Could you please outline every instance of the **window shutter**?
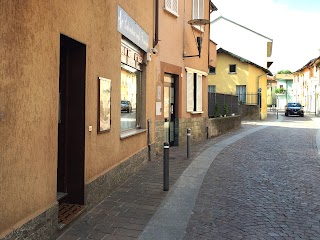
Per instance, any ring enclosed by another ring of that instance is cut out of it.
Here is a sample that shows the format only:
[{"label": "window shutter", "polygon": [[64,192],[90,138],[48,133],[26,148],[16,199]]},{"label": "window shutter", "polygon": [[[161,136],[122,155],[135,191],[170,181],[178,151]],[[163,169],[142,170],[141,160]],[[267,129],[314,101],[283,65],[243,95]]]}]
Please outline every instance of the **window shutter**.
[{"label": "window shutter", "polygon": [[199,2],[199,7],[198,5],[199,9],[199,13],[198,17],[199,19],[203,19],[204,17],[204,0],[198,0]]},{"label": "window shutter", "polygon": [[194,107],[194,98],[193,100],[194,92],[193,75],[193,73],[189,72],[187,72],[187,73],[187,112],[192,112]]},{"label": "window shutter", "polygon": [[198,74],[197,75],[197,98],[196,105],[197,103],[196,110],[197,111],[202,111],[202,75]]},{"label": "window shutter", "polygon": [[200,0],[193,0],[193,19],[198,19],[198,1]]}]

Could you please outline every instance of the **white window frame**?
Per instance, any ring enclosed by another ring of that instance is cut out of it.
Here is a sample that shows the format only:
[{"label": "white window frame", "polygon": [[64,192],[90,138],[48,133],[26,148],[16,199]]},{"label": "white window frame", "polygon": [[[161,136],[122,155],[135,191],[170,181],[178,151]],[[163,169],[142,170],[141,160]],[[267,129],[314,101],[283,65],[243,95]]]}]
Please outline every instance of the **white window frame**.
[{"label": "white window frame", "polygon": [[202,105],[203,89],[203,78],[208,75],[208,74],[202,71],[186,67],[185,69],[187,73],[186,75],[187,77],[186,91],[187,103],[187,112],[189,112],[193,114],[203,113]]},{"label": "white window frame", "polygon": [[[178,0],[165,0],[164,5],[164,9],[169,12],[178,17],[179,16],[178,13]],[[176,8],[173,7],[176,6]]]},{"label": "white window frame", "polygon": [[246,98],[247,92],[247,86],[245,85],[236,85],[236,94],[238,97],[238,102],[242,102],[246,104],[247,102]]},{"label": "white window frame", "polygon": [[216,85],[208,85],[208,92],[211,93],[216,93]]},{"label": "white window frame", "polygon": [[[204,19],[204,0],[193,0],[192,11],[192,19]],[[204,31],[204,27],[203,25],[200,29],[200,26],[192,26],[194,27],[200,30],[200,31]]]}]

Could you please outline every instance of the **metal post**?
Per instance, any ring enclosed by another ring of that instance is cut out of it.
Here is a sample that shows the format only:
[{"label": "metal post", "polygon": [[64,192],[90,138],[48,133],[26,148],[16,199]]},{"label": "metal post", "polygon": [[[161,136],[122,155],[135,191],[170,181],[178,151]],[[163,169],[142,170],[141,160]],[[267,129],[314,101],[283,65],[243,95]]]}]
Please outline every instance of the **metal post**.
[{"label": "metal post", "polygon": [[164,145],[163,163],[163,191],[168,191],[169,189],[169,143],[167,142],[165,142]]},{"label": "metal post", "polygon": [[148,139],[147,138],[148,142],[148,160],[151,161],[151,135],[150,131],[151,121],[150,119],[147,120],[147,124],[148,132],[147,130],[148,135],[147,137]]},{"label": "metal post", "polygon": [[276,110],[277,116],[277,120],[278,118],[278,110]]},{"label": "metal post", "polygon": [[315,116],[317,116],[317,107],[316,109],[317,101],[317,97],[316,93],[317,85],[315,85]]},{"label": "metal post", "polygon": [[189,158],[190,154],[190,142],[191,134],[191,130],[189,127],[187,130],[187,158]]}]

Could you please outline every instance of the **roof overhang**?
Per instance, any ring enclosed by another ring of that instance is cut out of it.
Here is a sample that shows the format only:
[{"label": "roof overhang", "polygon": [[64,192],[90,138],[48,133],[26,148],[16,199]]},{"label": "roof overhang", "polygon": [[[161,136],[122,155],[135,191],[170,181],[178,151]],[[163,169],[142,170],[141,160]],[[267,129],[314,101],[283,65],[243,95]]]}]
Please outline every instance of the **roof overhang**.
[{"label": "roof overhang", "polygon": [[273,76],[273,75],[270,71],[270,70],[256,64],[248,60],[237,55],[226,50],[222,48],[220,48],[217,50],[217,54],[222,53],[228,54],[229,55],[239,60],[239,61],[247,63],[256,67],[260,69],[265,72],[266,75]]},{"label": "roof overhang", "polygon": [[211,0],[210,1],[210,13],[214,12],[212,11],[217,11],[218,10],[216,6],[213,4]]}]

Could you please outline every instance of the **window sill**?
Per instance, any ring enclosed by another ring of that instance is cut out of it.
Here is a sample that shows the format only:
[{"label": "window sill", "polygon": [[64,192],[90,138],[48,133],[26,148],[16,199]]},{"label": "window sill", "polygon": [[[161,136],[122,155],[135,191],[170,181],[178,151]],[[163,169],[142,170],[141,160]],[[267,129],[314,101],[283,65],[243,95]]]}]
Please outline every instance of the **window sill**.
[{"label": "window sill", "polygon": [[163,9],[169,13],[175,16],[175,17],[179,17],[178,13],[176,13],[169,9],[164,7]]},{"label": "window sill", "polygon": [[192,111],[194,112],[190,112],[190,114],[201,114],[205,112],[203,111]]},{"label": "window sill", "polygon": [[238,74],[235,72],[229,72],[229,74]]},{"label": "window sill", "polygon": [[147,129],[129,129],[131,130],[127,130],[120,133],[120,139],[123,139],[136,135],[147,131]]}]

